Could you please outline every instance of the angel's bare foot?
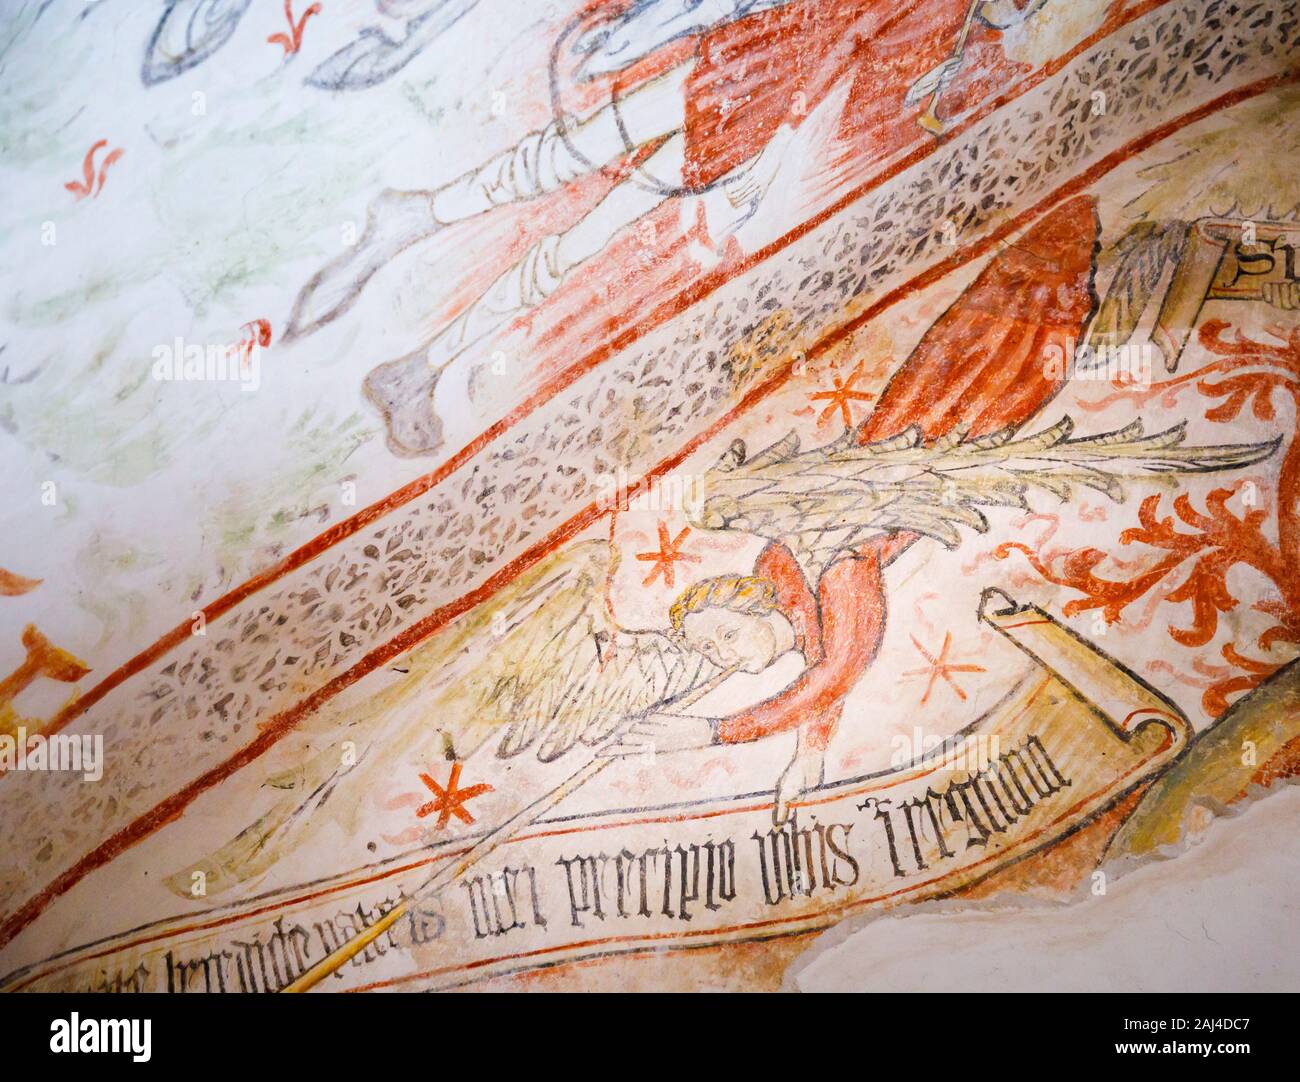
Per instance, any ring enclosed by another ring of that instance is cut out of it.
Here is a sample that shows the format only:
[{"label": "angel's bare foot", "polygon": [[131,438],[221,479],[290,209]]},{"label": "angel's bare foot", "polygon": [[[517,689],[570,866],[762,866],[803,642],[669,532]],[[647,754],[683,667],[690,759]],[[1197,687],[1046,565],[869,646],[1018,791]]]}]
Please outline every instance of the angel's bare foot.
[{"label": "angel's bare foot", "polygon": [[340,315],[351,305],[369,280],[383,265],[410,246],[435,234],[442,226],[432,211],[431,193],[418,191],[408,192],[386,189],[373,199],[369,207],[365,231],[357,243],[315,275],[298,295],[285,337],[291,338],[311,333]]},{"label": "angel's bare foot", "polygon": [[825,753],[822,748],[798,751],[777,782],[773,812],[773,824],[780,828],[789,818],[790,805],[798,800],[808,791],[820,785],[824,777],[824,763]]}]

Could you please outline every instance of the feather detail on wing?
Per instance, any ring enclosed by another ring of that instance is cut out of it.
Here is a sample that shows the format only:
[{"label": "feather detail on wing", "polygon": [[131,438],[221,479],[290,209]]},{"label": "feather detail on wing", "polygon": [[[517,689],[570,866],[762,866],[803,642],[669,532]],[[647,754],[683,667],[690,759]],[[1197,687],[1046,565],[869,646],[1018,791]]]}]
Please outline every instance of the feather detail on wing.
[{"label": "feather detail on wing", "polygon": [[[1132,187],[1136,193],[1107,215],[1106,244],[1100,258],[1100,276],[1111,280],[1087,339],[1090,347],[1125,345],[1131,339],[1167,265],[1176,265],[1182,258],[1190,224],[1202,218],[1233,218],[1245,221],[1296,221],[1300,211],[1292,165],[1300,148],[1300,87],[1283,85],[1220,114],[1208,122],[1191,126],[1159,143],[1158,159],[1138,170]],[[1269,131],[1271,140],[1267,153],[1259,152],[1260,131]]]},{"label": "feather detail on wing", "polygon": [[571,546],[491,602],[475,623],[493,628],[492,651],[439,688],[429,705],[434,715],[472,717],[478,730],[505,728],[496,753],[504,758],[533,750],[542,761],[555,760],[576,744],[595,745],[604,742],[624,720],[677,698],[708,680],[719,671],[702,656],[656,631],[633,631],[616,624],[607,607],[605,587],[616,552],[606,541],[593,541]]},{"label": "feather detail on wing", "polygon": [[[1143,222],[1190,222],[1203,217],[1224,217],[1260,221],[1295,221],[1300,215],[1300,193],[1294,181],[1294,162],[1300,149],[1300,88],[1293,84],[1276,87],[1221,113],[1204,123],[1191,125],[1160,142],[1150,156],[1160,159],[1139,169],[1126,202],[1107,217],[1107,238],[1124,235],[1132,225]],[[1268,132],[1268,149],[1261,148],[1261,132]]]},{"label": "feather detail on wing", "polygon": [[1164,225],[1148,221],[1135,224],[1115,246],[1115,271],[1089,332],[1088,345],[1094,349],[1127,343],[1132,336],[1158,285],[1166,266],[1175,265],[1182,257],[1190,227],[1186,221],[1172,221]]},{"label": "feather detail on wing", "polygon": [[268,778],[264,787],[283,793],[264,813],[229,840],[195,862],[189,863],[163,879],[164,886],[183,899],[193,900],[194,872],[203,872],[205,896],[213,897],[269,871],[288,850],[301,841],[313,821],[320,821],[324,807],[347,771],[339,766],[339,751],[332,747],[290,769]]},{"label": "feather detail on wing", "polygon": [[[915,455],[925,454],[924,470],[893,483],[898,496],[883,507],[878,521],[889,530],[906,530],[935,538],[951,549],[960,544],[960,526],[982,533],[989,527],[980,507],[1011,507],[1029,510],[1029,493],[1038,489],[1068,503],[1077,488],[1090,488],[1116,502],[1123,502],[1132,483],[1176,485],[1175,475],[1242,468],[1266,458],[1276,450],[1279,441],[1186,447],[1184,423],[1147,436],[1140,420],[1116,431],[1072,439],[1073,422],[1066,416],[1051,427],[1023,438],[1010,429],[963,443],[956,432],[926,448],[918,440]],[[910,453],[886,450],[883,456],[904,462]]]},{"label": "feather detail on wing", "polygon": [[[495,738],[500,757],[533,752],[543,761],[555,760],[576,745],[600,745],[624,722],[680,698],[721,672],[701,655],[654,631],[633,631],[616,624],[607,607],[606,585],[618,552],[603,539],[569,545],[544,560],[430,640],[412,650],[394,670],[401,677],[370,697],[361,716],[353,715],[340,731],[337,721],[309,742],[318,750],[263,783],[276,797],[264,813],[197,863],[189,863],[164,882],[179,895],[187,898],[193,870],[203,870],[210,895],[261,875],[291,850],[309,842],[326,822],[337,819],[346,832],[355,832],[362,794],[383,789],[385,781],[414,768],[413,759],[464,758]],[[346,780],[348,799],[329,799]],[[353,745],[350,757],[341,755],[342,740]]]},{"label": "feather detail on wing", "polygon": [[1279,442],[1186,447],[1184,424],[1147,436],[1140,421],[1109,433],[1073,438],[1073,421],[1065,417],[1046,429],[1024,437],[1011,427],[968,440],[965,425],[930,441],[915,427],[873,443],[859,445],[852,432],[831,444],[802,453],[793,433],[746,462],[743,444],[734,443],[723,463],[705,476],[706,496],[697,515],[700,527],[742,529],[788,545],[812,582],[835,557],[876,535],[904,531],[931,537],[952,549],[960,543],[962,527],[979,533],[989,529],[983,507],[1028,508],[1029,493],[1038,489],[1067,502],[1078,486],[1096,490],[1119,503],[1132,482],[1172,483],[1173,475],[1243,468],[1271,455]]}]

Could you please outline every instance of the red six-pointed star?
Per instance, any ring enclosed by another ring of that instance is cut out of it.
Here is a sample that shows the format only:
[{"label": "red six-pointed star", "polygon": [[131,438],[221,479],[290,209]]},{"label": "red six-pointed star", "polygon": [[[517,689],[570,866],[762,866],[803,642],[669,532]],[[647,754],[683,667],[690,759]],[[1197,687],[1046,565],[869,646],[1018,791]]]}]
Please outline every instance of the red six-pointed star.
[{"label": "red six-pointed star", "polygon": [[636,553],[636,559],[643,561],[653,561],[654,565],[643,582],[643,586],[649,586],[659,574],[663,574],[665,584],[670,587],[675,585],[674,563],[678,561],[699,563],[699,556],[682,553],[680,547],[690,532],[690,527],[684,527],[675,538],[670,540],[666,523],[661,521],[658,526],[659,552]]},{"label": "red six-pointed star", "polygon": [[952,678],[951,673],[968,672],[972,673],[986,671],[983,667],[969,664],[953,664],[947,660],[951,642],[951,633],[947,631],[938,658],[927,651],[914,636],[910,636],[915,647],[928,661],[929,665],[923,668],[906,671],[900,674],[905,677],[922,676],[928,675],[929,679],[920,703],[926,703],[938,680],[942,678],[951,686],[961,700],[965,701],[967,697],[965,693]]},{"label": "red six-pointed star", "polygon": [[855,401],[870,401],[876,396],[872,393],[855,389],[855,385],[863,373],[863,364],[860,363],[842,384],[838,376],[833,376],[834,389],[812,393],[808,396],[811,401],[827,401],[827,405],[818,416],[816,423],[820,424],[829,419],[838,408],[846,427],[851,428],[854,424],[850,402]]},{"label": "red six-pointed star", "polygon": [[462,767],[461,763],[457,762],[452,765],[450,777],[445,789],[427,773],[420,773],[421,780],[435,795],[435,799],[419,807],[416,811],[416,816],[422,818],[437,812],[439,816],[436,826],[439,830],[445,828],[452,814],[465,823],[474,823],[474,818],[463,806],[467,800],[493,790],[493,786],[483,783],[463,788],[457,788]]}]

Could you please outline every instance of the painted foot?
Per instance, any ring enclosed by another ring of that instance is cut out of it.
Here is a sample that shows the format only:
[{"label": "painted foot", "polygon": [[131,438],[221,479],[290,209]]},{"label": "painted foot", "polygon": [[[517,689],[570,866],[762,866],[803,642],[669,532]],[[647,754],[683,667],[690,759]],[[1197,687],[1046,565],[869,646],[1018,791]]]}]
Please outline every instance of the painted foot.
[{"label": "painted foot", "polygon": [[358,242],[316,274],[298,294],[285,337],[290,339],[309,334],[336,318],[349,308],[369,280],[383,265],[410,246],[435,234],[443,226],[433,215],[430,194],[426,192],[408,192],[386,189],[373,199],[368,211],[366,228]]},{"label": "painted foot", "polygon": [[443,426],[435,410],[433,396],[440,373],[430,365],[428,350],[423,348],[402,358],[379,366],[368,374],[363,385],[365,395],[380,411],[384,418],[388,434],[387,443],[392,453],[405,457],[434,453],[443,443]]}]

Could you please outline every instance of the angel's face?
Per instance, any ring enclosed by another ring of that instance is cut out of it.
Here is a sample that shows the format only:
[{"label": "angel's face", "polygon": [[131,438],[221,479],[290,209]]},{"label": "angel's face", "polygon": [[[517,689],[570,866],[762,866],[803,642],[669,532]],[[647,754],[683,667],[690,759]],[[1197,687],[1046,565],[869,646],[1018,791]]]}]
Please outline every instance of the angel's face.
[{"label": "angel's face", "polygon": [[775,661],[780,652],[781,637],[774,621],[785,619],[778,614],[758,615],[739,613],[719,607],[711,607],[686,615],[682,626],[687,645],[701,653],[713,663],[724,669],[736,667],[751,673],[761,673]]}]

